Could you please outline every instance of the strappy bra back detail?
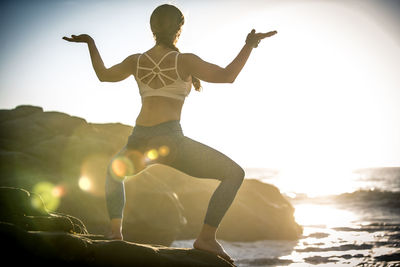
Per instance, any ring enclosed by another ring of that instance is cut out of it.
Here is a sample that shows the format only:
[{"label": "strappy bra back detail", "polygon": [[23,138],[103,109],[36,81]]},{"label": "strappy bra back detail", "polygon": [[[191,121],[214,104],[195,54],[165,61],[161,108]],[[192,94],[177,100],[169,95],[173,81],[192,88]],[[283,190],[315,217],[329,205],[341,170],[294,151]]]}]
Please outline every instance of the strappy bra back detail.
[{"label": "strappy bra back detail", "polygon": [[[138,84],[140,94],[142,98],[150,96],[162,96],[182,100],[190,93],[191,85],[191,81],[186,81],[182,80],[178,72],[177,68],[177,64],[179,52],[175,51],[170,51],[163,56],[157,64],[147,53],[145,53],[138,56],[136,74],[135,78]],[[167,56],[172,53],[176,53],[175,58],[175,65],[167,68],[160,67],[160,65]],[[153,65],[152,67],[148,67],[140,66],[140,60],[142,55],[145,55]],[[139,70],[144,70],[140,72],[144,74],[139,78]],[[162,85],[157,87],[155,84],[160,84],[161,81]],[[160,81],[158,83],[156,81]]]}]

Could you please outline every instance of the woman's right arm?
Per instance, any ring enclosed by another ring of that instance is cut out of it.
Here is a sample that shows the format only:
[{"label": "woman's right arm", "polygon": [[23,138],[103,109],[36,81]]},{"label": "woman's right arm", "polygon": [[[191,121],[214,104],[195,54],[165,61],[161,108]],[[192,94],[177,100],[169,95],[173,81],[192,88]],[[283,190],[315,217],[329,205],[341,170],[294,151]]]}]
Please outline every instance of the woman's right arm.
[{"label": "woman's right arm", "polygon": [[231,63],[224,68],[220,67],[217,65],[207,62],[203,60],[195,54],[185,54],[184,60],[184,64],[187,68],[189,73],[195,77],[206,82],[215,83],[233,83],[240,72],[244,66],[251,53],[252,49],[257,46],[260,41],[265,38],[276,34],[278,32],[273,31],[266,33],[255,33],[255,30],[252,30],[249,34],[245,44],[239,53]]},{"label": "woman's right arm", "polygon": [[73,35],[70,37],[63,37],[63,39],[70,42],[85,43],[88,45],[91,60],[93,68],[98,78],[102,82],[117,82],[125,79],[133,74],[133,68],[135,60],[135,55],[128,56],[124,61],[109,68],[106,68],[99,52],[93,39],[89,35],[85,34],[79,35]]}]

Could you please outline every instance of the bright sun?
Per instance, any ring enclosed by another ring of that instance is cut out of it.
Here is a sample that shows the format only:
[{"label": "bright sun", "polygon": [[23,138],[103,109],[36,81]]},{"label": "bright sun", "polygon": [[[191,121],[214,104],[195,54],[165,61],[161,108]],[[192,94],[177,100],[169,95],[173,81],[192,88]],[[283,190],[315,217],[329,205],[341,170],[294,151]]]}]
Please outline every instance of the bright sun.
[{"label": "bright sun", "polygon": [[336,3],[314,2],[298,5],[291,3],[289,7],[284,5],[261,12],[260,18],[251,20],[258,28],[277,29],[279,34],[265,43],[263,49],[257,52],[257,60],[252,59],[244,75],[247,82],[251,80],[248,91],[252,96],[252,105],[260,107],[257,111],[263,115],[249,116],[262,132],[248,141],[250,146],[261,153],[253,156],[263,160],[264,165],[275,166],[281,170],[276,182],[282,190],[295,192],[304,192],[311,196],[340,193],[356,189],[355,178],[352,170],[361,167],[390,165],[389,158],[397,158],[392,149],[400,129],[395,128],[400,113],[393,112],[396,106],[395,101],[387,96],[400,97],[398,86],[400,80],[397,75],[398,63],[394,58],[399,58],[399,48],[387,34],[370,18],[360,11]]}]

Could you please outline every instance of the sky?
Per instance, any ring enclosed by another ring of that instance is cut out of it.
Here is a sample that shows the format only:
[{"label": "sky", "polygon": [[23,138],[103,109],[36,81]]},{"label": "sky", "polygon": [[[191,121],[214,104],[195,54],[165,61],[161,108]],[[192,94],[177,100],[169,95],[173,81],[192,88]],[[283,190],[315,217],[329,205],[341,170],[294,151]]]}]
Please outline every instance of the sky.
[{"label": "sky", "polygon": [[223,67],[227,66],[241,50],[247,35],[254,27],[258,33],[277,30],[278,34],[262,41],[258,48],[254,49],[246,65],[233,84],[215,84],[202,82],[203,92],[192,91],[184,105],[181,121],[184,134],[219,150],[246,168],[268,168],[306,175],[329,173],[333,178],[337,173],[331,171],[383,166],[400,166],[400,1],[389,0],[375,1],[294,0],[254,1],[169,1],[85,0],[29,1],[16,0],[0,2],[0,31],[2,39],[0,53],[0,109],[11,109],[23,104],[41,106],[46,111],[58,111],[84,118],[89,122],[98,123],[118,122],[133,126],[140,109],[141,101],[133,76],[119,83],[99,83],[92,67],[86,45],[66,42],[61,37],[73,34],[87,33],[94,38],[106,66],[110,67],[132,54],[146,51],[154,45],[149,23],[150,14],[159,4],[170,3],[180,8],[186,18],[178,45],[180,51],[194,53],[205,60]]}]

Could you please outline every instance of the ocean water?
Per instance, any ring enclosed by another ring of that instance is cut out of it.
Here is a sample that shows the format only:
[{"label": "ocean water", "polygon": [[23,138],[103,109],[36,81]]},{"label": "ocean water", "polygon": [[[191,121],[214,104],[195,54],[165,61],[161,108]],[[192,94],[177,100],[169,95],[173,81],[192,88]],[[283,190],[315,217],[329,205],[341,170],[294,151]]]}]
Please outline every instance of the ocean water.
[{"label": "ocean water", "polygon": [[[400,266],[400,168],[373,168],[353,171],[346,175],[346,179],[339,178],[335,181],[338,186],[333,190],[334,194],[330,194],[324,183],[311,183],[309,189],[303,184],[297,192],[293,189],[297,182],[286,183],[287,176],[280,176],[280,172],[266,169],[252,169],[246,170],[246,177],[256,178],[268,183],[276,185],[292,204],[295,208],[295,219],[304,229],[303,236],[297,241],[260,240],[255,242],[230,242],[219,240],[225,249],[235,260],[236,266]],[[192,247],[194,240],[177,240],[171,245],[175,247]],[[309,176],[306,181],[310,182]],[[299,177],[299,182],[303,182]]]}]

